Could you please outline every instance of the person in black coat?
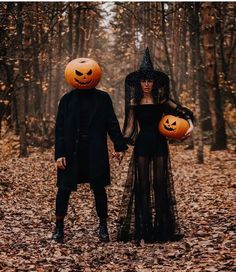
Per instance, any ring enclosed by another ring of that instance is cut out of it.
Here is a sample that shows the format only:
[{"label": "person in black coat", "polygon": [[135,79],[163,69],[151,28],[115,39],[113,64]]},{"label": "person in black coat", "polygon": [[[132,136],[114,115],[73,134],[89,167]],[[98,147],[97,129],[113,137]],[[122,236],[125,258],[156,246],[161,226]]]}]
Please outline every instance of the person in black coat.
[{"label": "person in black coat", "polygon": [[105,186],[110,185],[110,173],[107,140],[107,133],[113,141],[117,159],[121,159],[124,154],[124,151],[128,148],[122,135],[118,121],[115,114],[110,96],[105,92],[95,88],[87,89],[79,89],[77,88],[64,95],[60,100],[57,114],[55,130],[55,158],[57,165],[57,185],[58,189],[56,199],[56,226],[52,238],[54,240],[62,243],[64,239],[64,218],[67,213],[69,199],[71,191],[77,191],[77,184],[89,182],[94,194],[97,214],[100,220],[99,229],[99,239],[104,242],[109,242],[109,236],[107,228],[107,218],[108,214],[107,203],[107,198]]}]

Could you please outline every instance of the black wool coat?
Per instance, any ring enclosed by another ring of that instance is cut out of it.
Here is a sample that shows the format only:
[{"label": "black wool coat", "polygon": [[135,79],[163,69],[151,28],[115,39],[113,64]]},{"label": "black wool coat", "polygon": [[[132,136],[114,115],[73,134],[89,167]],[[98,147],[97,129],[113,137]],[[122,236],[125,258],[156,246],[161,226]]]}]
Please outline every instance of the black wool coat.
[{"label": "black wool coat", "polygon": [[57,115],[55,129],[55,160],[61,157],[66,157],[66,170],[57,169],[57,187],[75,191],[77,188],[77,184],[83,182],[89,182],[98,186],[105,186],[110,184],[110,172],[107,142],[107,134],[109,135],[114,144],[114,148],[117,152],[126,150],[128,148],[122,135],[118,121],[115,114],[110,96],[107,93],[97,89],[87,90],[93,92],[91,96],[91,107],[92,111],[89,116],[90,116],[88,128],[88,145],[89,159],[88,161],[89,177],[88,181],[78,181],[78,159],[80,155],[78,151],[80,143],[78,136],[80,132],[79,111],[79,99],[81,99],[77,92],[81,91],[76,89],[64,95],[60,100]]}]

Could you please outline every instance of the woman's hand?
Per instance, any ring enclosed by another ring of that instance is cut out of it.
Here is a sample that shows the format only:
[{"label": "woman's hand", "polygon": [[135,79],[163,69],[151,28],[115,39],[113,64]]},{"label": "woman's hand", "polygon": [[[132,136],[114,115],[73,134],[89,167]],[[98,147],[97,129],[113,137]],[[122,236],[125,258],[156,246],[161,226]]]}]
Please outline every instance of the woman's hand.
[{"label": "woman's hand", "polygon": [[64,157],[60,157],[62,158],[58,158],[56,162],[57,168],[62,169],[60,170],[65,170],[66,164],[66,158]]},{"label": "woman's hand", "polygon": [[189,119],[187,120],[189,124],[189,128],[186,132],[184,136],[184,137],[181,138],[181,140],[183,140],[190,136],[192,132],[194,127],[191,119]]}]

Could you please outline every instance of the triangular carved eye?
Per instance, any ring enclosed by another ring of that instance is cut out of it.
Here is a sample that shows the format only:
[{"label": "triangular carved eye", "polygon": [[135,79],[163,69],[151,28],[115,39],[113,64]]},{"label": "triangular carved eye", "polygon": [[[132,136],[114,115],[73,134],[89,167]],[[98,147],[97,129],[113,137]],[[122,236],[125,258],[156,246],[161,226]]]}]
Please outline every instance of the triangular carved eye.
[{"label": "triangular carved eye", "polygon": [[92,70],[90,69],[88,73],[87,74],[87,75],[91,75],[92,74]]},{"label": "triangular carved eye", "polygon": [[169,120],[167,118],[166,123],[169,124]]},{"label": "triangular carved eye", "polygon": [[172,122],[172,125],[176,125],[176,120],[173,124]]},{"label": "triangular carved eye", "polygon": [[82,73],[77,70],[75,70],[76,74],[76,75],[81,76],[84,74]]}]

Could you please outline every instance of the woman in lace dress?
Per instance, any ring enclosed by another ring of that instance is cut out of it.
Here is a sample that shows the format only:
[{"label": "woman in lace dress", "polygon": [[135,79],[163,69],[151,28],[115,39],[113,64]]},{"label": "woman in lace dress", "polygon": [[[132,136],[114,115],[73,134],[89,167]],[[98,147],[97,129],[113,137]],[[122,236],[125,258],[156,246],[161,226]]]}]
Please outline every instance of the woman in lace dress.
[{"label": "woman in lace dress", "polygon": [[193,116],[192,112],[188,109],[179,105],[169,98],[169,80],[167,75],[159,71],[154,70],[150,57],[149,52],[147,48],[141,65],[139,70],[128,75],[125,82],[125,118],[123,134],[128,144],[134,145],[134,148],[129,167],[128,174],[124,189],[119,217],[118,234],[118,241],[126,242],[134,239],[138,243],[143,239],[146,243],[151,242],[161,242],[177,240],[181,239],[182,235],[179,228],[174,189],[169,158],[169,152],[167,140],[158,130],[158,124],[164,114],[169,114],[176,115],[185,119],[189,122],[190,127],[185,136],[189,136],[193,128],[192,122]]}]

